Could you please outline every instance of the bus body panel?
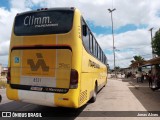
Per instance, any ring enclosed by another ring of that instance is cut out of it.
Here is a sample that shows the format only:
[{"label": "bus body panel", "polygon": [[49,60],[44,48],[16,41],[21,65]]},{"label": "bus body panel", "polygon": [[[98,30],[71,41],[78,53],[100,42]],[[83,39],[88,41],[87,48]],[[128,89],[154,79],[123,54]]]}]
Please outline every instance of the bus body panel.
[{"label": "bus body panel", "polygon": [[78,100],[79,96],[79,92],[76,91],[78,90],[70,89],[68,93],[64,94],[52,93],[39,92],[35,91],[30,91],[14,89],[11,88],[10,85],[7,85],[7,91],[6,91],[8,99],[13,100],[15,100],[30,103],[41,105],[49,106],[54,107],[58,106],[65,107],[78,108],[80,107],[79,104]]},{"label": "bus body panel", "polygon": [[[72,29],[68,33],[58,34],[37,35],[25,36],[16,36],[12,31],[10,46],[9,57],[9,61],[8,65],[11,69],[11,77],[10,84],[7,85],[7,97],[12,100],[17,100],[37,104],[49,106],[58,106],[67,107],[78,108],[85,104],[92,96],[92,93],[94,89],[94,85],[96,80],[98,81],[98,86],[105,82],[102,80],[100,80],[102,76],[99,72],[106,72],[106,68],[104,64],[103,64],[98,60],[86,52],[85,48],[83,47],[82,36],[81,15],[78,9],[75,9],[74,13],[73,24]],[[70,76],[70,72],[72,69],[78,71],[78,87],[75,89],[69,89]],[[35,90],[37,86],[41,86],[45,87],[48,86],[60,90],[67,90],[67,92],[63,93],[50,92],[46,92]],[[33,90],[12,89],[11,84],[26,85],[31,86],[31,83],[33,88],[29,88]],[[56,46],[62,48],[66,46],[71,49],[44,49],[46,50],[40,49],[36,49],[43,46]],[[89,66],[91,60],[103,67],[100,69],[93,68]],[[44,81],[50,81],[50,84],[45,82],[39,83],[33,83],[34,78],[40,78]],[[25,49],[18,50],[12,48],[21,47],[35,47],[35,49]],[[38,66],[38,60],[42,60],[43,58],[46,64]],[[51,72],[44,72],[47,68],[51,66]],[[21,61],[17,63],[17,57]],[[31,66],[36,67],[37,64],[38,68],[32,68]],[[44,71],[42,67],[44,65],[45,67]],[[37,72],[33,71],[37,69]],[[106,73],[104,75],[106,78]],[[28,65],[28,61],[30,61]]]},{"label": "bus body panel", "polygon": [[[83,106],[93,95],[93,93],[96,81],[97,81],[98,85],[98,89],[100,89],[106,84],[107,78],[106,80],[107,76],[107,70],[105,65],[103,64],[98,60],[92,56],[88,54],[87,53],[87,52],[84,47],[83,51],[82,60],[82,65],[81,82],[81,89],[82,93],[80,100],[80,102]],[[99,66],[101,67],[96,67]]]},{"label": "bus body panel", "polygon": [[[13,33],[11,37],[10,50],[10,57],[9,55],[10,60],[9,65],[11,68],[11,83],[13,84],[28,85],[38,86],[36,85],[43,86],[41,85],[46,86],[58,88],[65,88],[69,89],[70,75],[70,73],[71,67],[79,72],[80,72],[81,68],[81,56],[78,55],[82,53],[81,51],[81,47],[79,45],[81,42],[80,16],[78,10],[77,9],[74,16],[73,26],[70,32],[69,33],[61,34],[42,35],[28,36],[17,36]],[[31,103],[49,106],[56,106],[71,107],[78,108],[79,106],[79,87],[75,90],[70,89],[67,93],[49,93],[37,91],[22,90],[18,89],[13,89],[9,84],[7,87],[7,97],[12,100],[18,100]],[[42,70],[41,66],[38,68],[36,72],[29,69],[31,69],[27,62],[28,59],[33,60],[34,65],[35,67],[38,60],[38,59],[42,59],[37,57],[44,57],[42,58],[45,59],[46,66],[52,66],[53,70],[51,69],[50,73],[46,73]],[[72,49],[68,50],[59,49],[51,50],[37,50],[36,47],[41,46],[52,46],[50,45],[57,46],[68,46]],[[19,46],[30,46],[35,46],[35,50],[15,50],[11,51],[12,49],[13,48]],[[47,82],[39,83],[34,83],[33,80],[35,78],[46,78],[42,81],[45,81],[47,77],[51,77],[51,83],[47,84]],[[55,85],[54,80],[54,74],[56,74],[56,86],[52,86]],[[19,58],[20,62],[16,63],[15,59]],[[55,61],[56,62],[57,62],[56,66],[54,66]],[[35,96],[36,97],[31,97],[31,96]],[[57,55],[55,58],[55,54]],[[39,55],[36,54],[38,53]],[[15,93],[13,94],[10,93]]]},{"label": "bus body panel", "polygon": [[[21,50],[17,49],[19,50],[12,50],[11,55],[11,62],[12,60],[11,66],[12,70],[11,73],[12,79],[11,84],[29,85],[34,86],[54,87],[61,88],[69,88],[70,77],[71,63],[72,54],[71,50],[67,49],[37,49]],[[65,75],[65,76],[62,75],[66,74]]]},{"label": "bus body panel", "polygon": [[8,99],[13,100],[17,100],[18,102],[19,99],[18,94],[18,90],[16,89],[12,89],[8,83],[6,87],[7,88],[6,91],[6,95]]}]

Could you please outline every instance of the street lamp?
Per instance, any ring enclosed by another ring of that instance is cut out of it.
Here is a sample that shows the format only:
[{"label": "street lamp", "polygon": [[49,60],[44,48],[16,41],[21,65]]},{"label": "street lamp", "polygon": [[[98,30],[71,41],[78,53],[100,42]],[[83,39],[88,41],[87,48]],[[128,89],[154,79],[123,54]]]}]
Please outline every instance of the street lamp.
[{"label": "street lamp", "polygon": [[[113,21],[112,12],[116,10],[115,7],[114,9],[110,10],[112,9],[108,9],[109,13],[111,13],[111,17],[112,27],[112,31],[113,43],[113,49],[114,61],[114,72],[115,70],[115,51],[114,40],[114,36],[113,25]],[[115,75],[116,77],[116,73],[115,71]]]},{"label": "street lamp", "polygon": [[[151,42],[152,44],[153,38],[152,37],[152,33],[153,27],[148,30],[151,32]],[[155,56],[153,53],[153,47],[152,49],[152,58],[156,57]],[[153,45],[151,45],[151,46],[152,46]]]}]

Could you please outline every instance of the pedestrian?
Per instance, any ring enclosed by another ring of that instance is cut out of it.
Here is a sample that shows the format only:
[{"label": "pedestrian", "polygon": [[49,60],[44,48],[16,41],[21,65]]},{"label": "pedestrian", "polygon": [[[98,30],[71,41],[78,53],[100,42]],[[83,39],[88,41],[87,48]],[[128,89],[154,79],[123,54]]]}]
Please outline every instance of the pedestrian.
[{"label": "pedestrian", "polygon": [[152,70],[148,71],[148,78],[147,76],[149,83],[149,87],[152,87],[152,78],[151,71]]},{"label": "pedestrian", "polygon": [[121,71],[121,79],[123,75],[123,74]]},{"label": "pedestrian", "polygon": [[141,76],[141,81],[143,84],[144,78],[144,73],[142,71]]},{"label": "pedestrian", "polygon": [[154,82],[153,83],[152,90],[156,90],[160,88],[160,81],[159,83],[160,77],[160,70],[159,66],[155,66],[153,70],[153,80]]},{"label": "pedestrian", "polygon": [[137,83],[140,81],[141,77],[139,72],[136,72],[136,75]]},{"label": "pedestrian", "polygon": [[158,90],[160,87],[160,73],[158,68],[156,72],[155,83]]}]

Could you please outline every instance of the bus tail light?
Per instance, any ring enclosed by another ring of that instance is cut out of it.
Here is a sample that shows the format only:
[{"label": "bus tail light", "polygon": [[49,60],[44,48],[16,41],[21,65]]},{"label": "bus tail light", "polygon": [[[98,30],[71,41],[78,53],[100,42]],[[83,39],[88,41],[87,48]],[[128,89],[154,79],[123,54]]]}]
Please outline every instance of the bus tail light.
[{"label": "bus tail light", "polygon": [[48,8],[41,8],[41,10],[48,10]]},{"label": "bus tail light", "polygon": [[8,70],[7,75],[6,79],[7,77],[7,83],[9,84],[11,80],[11,68],[9,66]]},{"label": "bus tail light", "polygon": [[73,89],[77,88],[78,86],[78,71],[73,69],[72,68],[70,75],[70,88]]}]

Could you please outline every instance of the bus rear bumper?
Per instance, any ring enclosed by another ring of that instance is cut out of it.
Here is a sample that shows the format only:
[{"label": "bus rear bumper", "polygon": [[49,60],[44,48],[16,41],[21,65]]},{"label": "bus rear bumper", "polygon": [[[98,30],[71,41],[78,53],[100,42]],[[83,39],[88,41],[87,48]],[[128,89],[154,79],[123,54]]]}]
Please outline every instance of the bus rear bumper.
[{"label": "bus rear bumper", "polygon": [[56,106],[54,100],[54,95],[55,97],[54,93],[39,92],[35,91],[24,90],[14,89],[11,88],[10,85],[7,85],[7,89],[6,92],[8,99],[13,100],[21,101],[24,102],[36,104],[40,105],[49,106],[55,107]]},{"label": "bus rear bumper", "polygon": [[76,90],[72,89],[69,90],[68,93],[64,94],[54,93],[45,92],[31,91],[27,90],[13,89],[9,86],[11,85],[7,85],[7,95],[8,99],[13,100],[21,101],[23,102],[35,104],[47,106],[54,107],[58,106],[60,107],[64,107],[77,108],[79,107],[78,102],[78,98]]},{"label": "bus rear bumper", "polygon": [[55,107],[56,106],[54,100],[54,93],[48,93],[33,91],[19,90],[18,91],[19,100],[23,102],[31,103],[40,105],[49,106]]}]

